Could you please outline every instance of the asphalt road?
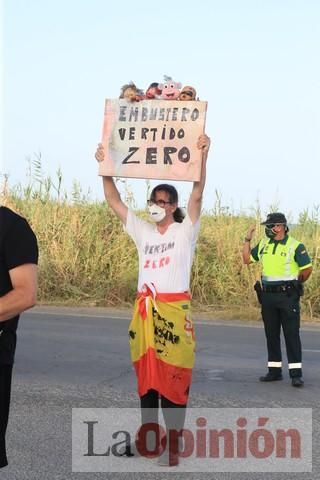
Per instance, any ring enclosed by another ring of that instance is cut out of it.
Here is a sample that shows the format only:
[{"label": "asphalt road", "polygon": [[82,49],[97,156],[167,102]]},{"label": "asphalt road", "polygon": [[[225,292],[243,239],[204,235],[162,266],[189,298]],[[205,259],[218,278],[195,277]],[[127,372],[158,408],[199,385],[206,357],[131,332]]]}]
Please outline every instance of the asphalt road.
[{"label": "asphalt road", "polygon": [[8,434],[9,467],[1,470],[0,475],[1,480],[10,480],[129,479],[212,479],[225,480],[288,479],[311,480],[320,479],[320,468],[318,454],[320,443],[319,437],[320,359],[320,328],[316,325],[304,325],[302,331],[305,388],[297,389],[291,386],[286,369],[284,381],[267,384],[260,383],[257,378],[266,372],[266,350],[263,329],[260,323],[196,321],[197,347],[197,358],[189,407],[240,408],[288,407],[297,408],[305,407],[313,409],[313,471],[308,473],[184,473],[182,465],[170,472],[138,473],[72,473],[71,452],[71,416],[72,408],[138,407],[135,378],[130,361],[127,336],[127,329],[129,317],[126,313],[100,309],[38,308],[24,314],[20,321],[18,343],[12,393],[12,401]]}]

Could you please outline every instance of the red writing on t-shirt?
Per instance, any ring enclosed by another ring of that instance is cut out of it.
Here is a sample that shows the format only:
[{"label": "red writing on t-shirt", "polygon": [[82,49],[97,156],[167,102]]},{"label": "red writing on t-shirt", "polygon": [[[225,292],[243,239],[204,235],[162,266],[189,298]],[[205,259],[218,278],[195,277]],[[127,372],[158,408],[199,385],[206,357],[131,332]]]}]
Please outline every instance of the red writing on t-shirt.
[{"label": "red writing on t-shirt", "polygon": [[154,260],[146,259],[144,266],[144,269],[150,268],[154,269],[161,268],[169,264],[170,262],[170,257],[166,256],[168,257],[162,257],[158,260]]}]

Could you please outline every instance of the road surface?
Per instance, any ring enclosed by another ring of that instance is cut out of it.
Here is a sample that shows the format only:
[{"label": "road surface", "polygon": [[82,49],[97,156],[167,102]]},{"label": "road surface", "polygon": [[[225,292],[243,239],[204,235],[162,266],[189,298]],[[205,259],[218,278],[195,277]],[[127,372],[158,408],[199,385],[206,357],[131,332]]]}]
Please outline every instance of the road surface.
[{"label": "road surface", "polygon": [[129,318],[128,313],[99,309],[78,309],[38,307],[22,315],[20,322],[12,395],[12,401],[8,434],[8,453],[10,465],[0,471],[1,480],[11,480],[128,479],[194,479],[281,480],[288,479],[311,480],[320,479],[319,448],[320,350],[320,326],[305,324],[302,331],[305,388],[297,389],[291,386],[285,366],[283,381],[266,384],[258,382],[258,377],[266,372],[266,349],[264,335],[261,323],[248,322],[196,321],[197,358],[190,398],[190,407],[238,408],[289,407],[305,407],[313,409],[313,473],[183,473],[183,464],[173,472],[135,473],[72,473],[71,458],[71,408],[138,407],[135,377],[130,361],[127,334]]}]

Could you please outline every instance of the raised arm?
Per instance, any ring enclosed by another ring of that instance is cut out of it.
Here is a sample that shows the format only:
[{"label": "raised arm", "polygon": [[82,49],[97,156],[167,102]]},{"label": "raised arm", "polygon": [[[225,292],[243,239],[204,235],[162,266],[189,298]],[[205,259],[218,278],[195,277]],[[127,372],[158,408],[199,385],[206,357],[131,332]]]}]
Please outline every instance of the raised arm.
[{"label": "raised arm", "polygon": [[[108,176],[103,176],[103,186],[105,198],[107,202],[110,207],[122,222],[122,223],[126,224],[127,218],[128,207],[124,203],[121,198],[118,190],[116,186],[112,177]],[[100,162],[104,160],[104,149],[101,143],[98,146],[95,156],[96,160]]]},{"label": "raised arm", "polygon": [[244,264],[250,264],[251,262],[251,247],[250,243],[254,234],[255,230],[255,226],[253,225],[251,226],[250,226],[247,232],[246,236],[244,240],[242,254]]},{"label": "raised arm", "polygon": [[205,133],[198,138],[197,147],[202,150],[202,161],[201,176],[199,181],[193,183],[193,188],[189,199],[188,206],[188,214],[193,224],[199,219],[201,211],[202,199],[205,185],[206,177],[206,166],[209,148],[210,148],[210,139]]}]

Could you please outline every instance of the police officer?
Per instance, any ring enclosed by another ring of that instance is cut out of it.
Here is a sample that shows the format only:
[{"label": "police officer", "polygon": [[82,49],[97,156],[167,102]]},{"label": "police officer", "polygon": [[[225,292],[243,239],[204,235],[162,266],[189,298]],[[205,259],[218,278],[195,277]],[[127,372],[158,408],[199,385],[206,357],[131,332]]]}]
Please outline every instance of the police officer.
[{"label": "police officer", "polygon": [[309,277],[312,271],[311,261],[304,245],[289,235],[286,217],[283,213],[268,213],[266,221],[261,224],[265,226],[265,233],[267,238],[263,238],[253,249],[250,244],[256,227],[250,227],[245,238],[243,248],[243,260],[245,264],[261,261],[262,265],[262,290],[261,299],[262,315],[267,343],[268,355],[268,373],[264,376],[260,377],[260,381],[265,382],[282,380],[282,363],[280,333],[282,327],[285,339],[288,361],[289,373],[293,387],[302,387],[304,383],[302,377],[301,343],[299,331],[300,327],[300,308],[299,301],[302,294],[303,284]]}]

